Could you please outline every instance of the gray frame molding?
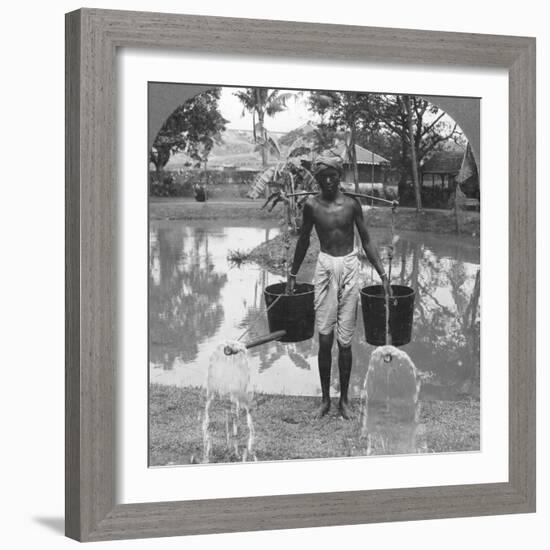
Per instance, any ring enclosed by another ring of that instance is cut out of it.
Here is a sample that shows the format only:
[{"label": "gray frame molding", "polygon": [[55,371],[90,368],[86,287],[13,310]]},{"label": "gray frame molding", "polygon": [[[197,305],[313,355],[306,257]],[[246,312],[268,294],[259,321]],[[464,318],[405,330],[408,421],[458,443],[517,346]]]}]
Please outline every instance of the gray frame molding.
[{"label": "gray frame molding", "polygon": [[[66,15],[66,535],[84,541],[369,523],[374,522],[535,512],[535,38],[379,28],[88,9],[83,9]],[[115,246],[116,211],[115,120],[115,56],[117,47],[176,48],[202,52],[276,56],[498,67],[509,69],[509,228],[510,232],[509,287],[509,482],[503,483],[189,501],[116,505],[114,495],[116,327]]]}]

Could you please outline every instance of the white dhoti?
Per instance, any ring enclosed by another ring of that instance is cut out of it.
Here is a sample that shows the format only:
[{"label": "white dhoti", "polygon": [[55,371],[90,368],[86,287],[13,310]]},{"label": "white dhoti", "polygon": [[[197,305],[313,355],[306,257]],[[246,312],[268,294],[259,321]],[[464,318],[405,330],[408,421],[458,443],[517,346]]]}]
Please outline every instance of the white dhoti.
[{"label": "white dhoti", "polygon": [[336,327],[336,336],[339,344],[346,347],[350,345],[355,331],[357,310],[359,295],[359,261],[356,250],[345,256],[332,256],[323,252],[319,252],[315,273],[314,283],[315,293],[314,303],[316,314],[317,327],[320,334],[330,334]]}]

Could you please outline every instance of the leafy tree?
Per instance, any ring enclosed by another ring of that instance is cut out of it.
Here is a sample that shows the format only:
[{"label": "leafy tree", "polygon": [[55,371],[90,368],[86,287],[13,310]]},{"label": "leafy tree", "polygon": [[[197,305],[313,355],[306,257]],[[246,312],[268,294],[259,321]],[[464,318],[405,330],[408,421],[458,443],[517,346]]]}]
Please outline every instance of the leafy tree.
[{"label": "leafy tree", "polygon": [[313,144],[312,151],[315,153],[320,154],[324,151],[331,148],[333,146],[336,139],[345,139],[345,134],[337,131],[327,123],[322,122],[319,123],[314,131],[313,138]]},{"label": "leafy tree", "polygon": [[317,183],[310,171],[311,163],[309,159],[311,152],[311,147],[304,138],[298,138],[289,148],[286,159],[258,174],[255,178],[247,195],[249,197],[255,199],[264,194],[266,189],[272,190],[262,207],[272,211],[275,206],[280,203],[285,205],[286,214],[282,222],[286,222],[290,231],[297,232],[301,217],[301,210],[306,199],[305,195],[297,198],[292,197],[293,193],[309,192],[317,188]]},{"label": "leafy tree", "polygon": [[178,107],[166,121],[157,135],[150,152],[149,159],[155,166],[158,176],[173,154],[179,152],[184,152],[199,164],[205,162],[214,144],[221,142],[221,134],[225,129],[225,125],[228,121],[224,119],[219,111],[218,103],[220,96],[221,88],[214,88],[199,94]]},{"label": "leafy tree", "polygon": [[455,122],[451,127],[444,119],[445,113],[436,106],[421,98],[415,96],[399,95],[385,95],[379,95],[378,115],[382,131],[387,130],[397,138],[393,143],[392,165],[397,165],[400,172],[399,189],[399,195],[402,199],[406,192],[407,177],[412,176],[414,187],[417,210],[422,209],[422,203],[419,176],[419,168],[428,157],[446,141],[458,139],[461,134]]},{"label": "leafy tree", "polygon": [[324,138],[318,142],[325,145],[336,137],[345,136],[347,151],[347,160],[353,165],[355,187],[358,192],[358,173],[355,155],[355,144],[361,145],[377,152],[391,160],[391,165],[399,171],[399,195],[402,201],[407,194],[407,182],[409,178],[413,179],[416,204],[418,211],[422,208],[420,173],[420,167],[434,151],[444,148],[446,143],[453,141],[464,145],[463,136],[455,123],[450,124],[445,118],[445,113],[436,106],[417,96],[324,91],[309,94],[309,109],[321,117],[320,131],[322,128]]}]

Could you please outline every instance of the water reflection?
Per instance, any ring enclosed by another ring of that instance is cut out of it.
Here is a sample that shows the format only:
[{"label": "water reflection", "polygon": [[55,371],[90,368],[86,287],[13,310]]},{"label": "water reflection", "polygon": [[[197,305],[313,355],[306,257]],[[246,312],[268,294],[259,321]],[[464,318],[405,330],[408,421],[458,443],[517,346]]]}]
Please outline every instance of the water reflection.
[{"label": "water reflection", "polygon": [[168,228],[151,227],[150,235],[149,318],[150,362],[161,365],[167,369],[172,368],[174,360],[178,358],[185,362],[194,361],[197,357],[200,344],[206,339],[216,333],[223,319],[224,309],[220,301],[220,293],[227,280],[226,274],[217,272],[208,249],[208,234],[203,228],[197,228],[192,231],[182,228],[178,231],[172,231]]},{"label": "water reflection", "polygon": [[400,283],[413,287],[418,295],[415,303],[414,330],[412,342],[402,348],[413,358],[421,370],[434,372],[437,376],[423,388],[424,395],[436,391],[438,386],[447,390],[447,398],[463,393],[470,394],[479,390],[479,373],[480,355],[479,340],[480,324],[479,309],[480,287],[479,248],[441,241],[419,242],[404,237],[400,253]]},{"label": "water reflection", "polygon": [[[209,357],[220,341],[237,337],[253,323],[245,340],[268,332],[267,321],[263,312],[263,289],[282,278],[253,264],[245,264],[238,268],[230,266],[226,259],[228,249],[249,249],[273,237],[279,229],[267,227],[234,227],[217,219],[215,224],[204,223],[152,222],[150,233],[150,350],[151,382],[184,386],[203,386]],[[479,387],[479,246],[451,237],[438,237],[423,233],[401,233],[396,244],[392,268],[392,282],[411,286],[417,291],[412,341],[402,348],[413,360],[420,371],[430,371],[435,374],[422,388],[421,399],[452,399],[464,394],[478,394]],[[271,343],[249,350],[254,391],[295,395],[320,395],[317,366],[317,338],[308,341],[292,344]],[[350,386],[351,396],[360,395],[373,346],[365,343],[362,319],[359,314],[354,344],[354,364]],[[378,283],[371,267],[365,263],[361,269],[364,284]],[[371,231],[380,246],[389,245],[387,231]],[[334,390],[339,390],[335,347],[332,379]],[[312,269],[302,269],[300,276],[305,281],[312,281]]]}]

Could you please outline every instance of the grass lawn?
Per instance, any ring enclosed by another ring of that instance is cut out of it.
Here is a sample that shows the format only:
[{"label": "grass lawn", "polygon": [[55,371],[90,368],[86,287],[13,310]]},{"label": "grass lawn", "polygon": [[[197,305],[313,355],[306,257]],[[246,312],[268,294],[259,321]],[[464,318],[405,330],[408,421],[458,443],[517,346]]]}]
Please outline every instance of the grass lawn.
[{"label": "grass lawn", "polygon": [[[353,400],[355,419],[346,422],[337,415],[337,401],[333,398],[333,407],[327,416],[317,421],[312,414],[320,400],[315,397],[289,396],[257,394],[252,409],[255,431],[254,451],[258,461],[359,456],[366,456],[369,444],[368,437],[361,437],[359,400]],[[157,466],[203,462],[202,422],[205,399],[204,391],[198,388],[180,388],[153,384],[150,388],[150,466]],[[480,449],[479,401],[424,401],[420,405],[420,428],[417,432],[417,442],[424,452],[444,452],[475,451]],[[210,431],[212,443],[210,462],[231,462],[242,460],[234,452],[235,441],[241,453],[246,445],[248,434],[244,410],[240,413],[237,436],[233,437],[229,402],[216,398],[210,409]],[[371,454],[387,454],[382,441],[375,441],[371,443]]]}]

